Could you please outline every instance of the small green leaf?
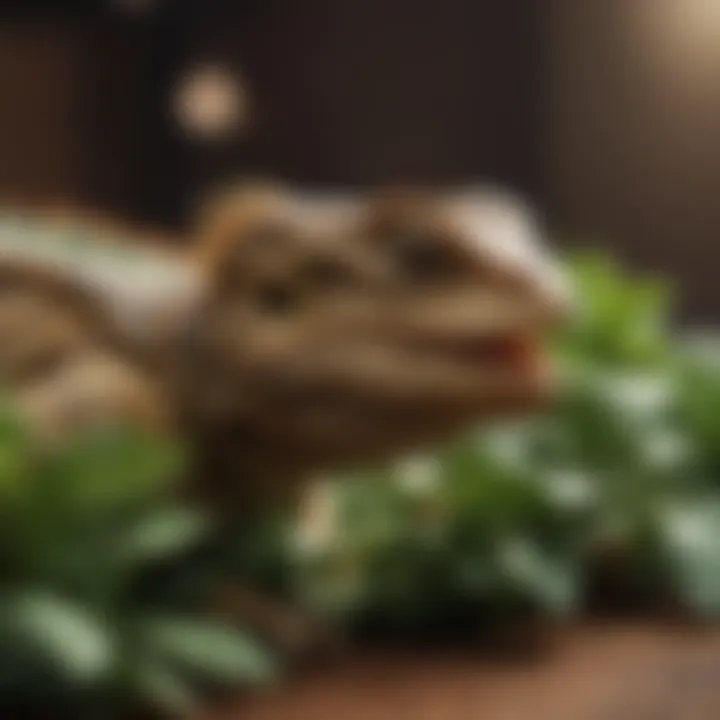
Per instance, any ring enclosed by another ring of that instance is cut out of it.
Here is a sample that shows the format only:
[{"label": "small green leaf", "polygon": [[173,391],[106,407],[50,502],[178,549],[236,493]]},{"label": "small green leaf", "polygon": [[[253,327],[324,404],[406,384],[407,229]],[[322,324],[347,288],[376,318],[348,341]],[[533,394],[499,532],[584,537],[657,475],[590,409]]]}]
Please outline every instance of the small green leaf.
[{"label": "small green leaf", "polygon": [[703,498],[692,501],[677,502],[670,505],[660,515],[663,540],[679,591],[691,609],[705,617],[717,617],[720,613],[720,522],[720,498]]},{"label": "small green leaf", "polygon": [[549,555],[541,550],[536,544],[522,538],[513,538],[500,545],[499,559],[503,574],[520,589],[524,590],[550,612],[556,615],[568,615],[576,609],[579,599],[579,580],[574,564]]},{"label": "small green leaf", "polygon": [[23,639],[40,652],[70,681],[85,684],[101,680],[111,671],[116,658],[116,647],[112,628],[105,619],[100,618],[83,607],[48,593],[24,593],[8,599],[3,603],[3,621],[11,626],[17,637]]},{"label": "small green leaf", "polygon": [[169,668],[160,663],[144,658],[133,662],[132,679],[140,694],[159,710],[172,713],[173,717],[182,718],[196,717],[199,711],[198,700],[187,683]]},{"label": "small green leaf", "polygon": [[154,620],[148,623],[145,635],[150,646],[169,661],[173,661],[212,681],[227,683],[246,683],[253,684],[266,683],[274,679],[276,669],[270,656],[255,640],[233,628],[215,622],[190,619],[167,618]]},{"label": "small green leaf", "polygon": [[206,536],[209,526],[207,519],[197,512],[188,508],[177,507],[160,510],[141,521],[138,525],[127,532],[120,547],[120,554],[126,561],[139,562],[160,560],[180,553],[193,547]]}]

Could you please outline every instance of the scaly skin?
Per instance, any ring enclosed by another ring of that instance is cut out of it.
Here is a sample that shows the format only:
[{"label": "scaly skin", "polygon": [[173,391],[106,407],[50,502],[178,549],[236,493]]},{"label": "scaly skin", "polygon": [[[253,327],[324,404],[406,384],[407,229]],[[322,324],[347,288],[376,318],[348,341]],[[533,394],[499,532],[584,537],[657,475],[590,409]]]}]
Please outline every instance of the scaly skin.
[{"label": "scaly skin", "polygon": [[[291,500],[315,472],[389,456],[455,435],[462,429],[505,413],[526,412],[542,403],[550,389],[537,343],[565,313],[565,298],[554,283],[555,268],[534,244],[533,229],[520,209],[502,197],[480,193],[379,193],[373,197],[323,198],[297,194],[282,187],[247,187],[216,198],[200,216],[192,252],[152,251],[130,267],[105,249],[64,255],[34,239],[44,224],[23,226],[24,242],[0,223],[0,378],[42,439],[56,440],[101,422],[126,421],[177,434],[196,450],[195,488],[220,507],[251,514],[268,505]],[[243,590],[242,613],[267,625],[267,606]],[[282,645],[289,643],[286,617],[273,636]]]},{"label": "scaly skin", "polygon": [[3,387],[21,415],[43,443],[63,442],[77,431],[120,420],[140,425],[154,432],[166,432],[171,426],[170,407],[153,375],[138,362],[131,362],[131,346],[118,334],[91,296],[56,275],[32,264],[13,262],[0,263],[0,376]]},{"label": "scaly skin", "polygon": [[[166,250],[120,257],[123,246],[98,245],[63,255],[39,240],[47,228],[66,231],[70,223],[23,223],[21,244],[0,222],[0,375],[40,429],[67,415],[66,429],[73,431],[99,417],[170,425],[196,445],[221,489],[274,495],[277,488],[316,471],[377,458],[454,435],[464,427],[507,412],[526,411],[541,401],[548,389],[536,342],[564,313],[564,298],[551,283],[554,267],[534,246],[533,230],[519,208],[502,197],[480,193],[379,193],[372,197],[329,198],[296,194],[285,187],[245,187],[217,197],[200,216],[191,253]],[[44,389],[66,386],[53,401],[43,399]],[[107,366],[108,384],[97,381]],[[103,235],[89,224],[85,234]],[[81,394],[83,372],[89,379]]]},{"label": "scaly skin", "polygon": [[[389,456],[418,445],[451,437],[464,427],[504,413],[527,411],[542,401],[549,388],[536,342],[564,315],[565,300],[552,275],[557,270],[539,252],[524,217],[506,199],[478,194],[381,193],[372,198],[316,198],[268,188],[231,193],[215,202],[199,225],[199,243],[208,286],[193,341],[195,366],[187,371],[195,398],[188,403],[201,421],[194,424],[212,430],[211,467],[222,469],[209,474],[225,483],[229,477],[263,477],[263,482],[242,484],[240,490],[276,496],[277,486],[290,487],[311,472]],[[205,374],[206,383],[192,379]]]}]

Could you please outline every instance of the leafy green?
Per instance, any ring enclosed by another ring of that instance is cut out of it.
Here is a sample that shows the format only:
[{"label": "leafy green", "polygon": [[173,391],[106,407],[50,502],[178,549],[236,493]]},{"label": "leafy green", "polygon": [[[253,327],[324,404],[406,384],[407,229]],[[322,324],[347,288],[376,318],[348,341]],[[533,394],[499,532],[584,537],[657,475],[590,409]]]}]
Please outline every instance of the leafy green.
[{"label": "leafy green", "polygon": [[115,639],[112,629],[107,626],[107,619],[96,615],[79,605],[48,593],[28,591],[3,599],[2,616],[6,629],[6,635],[11,630],[17,642],[23,642],[35,648],[49,659],[55,668],[61,671],[70,683],[87,683],[104,680],[111,671],[116,652]]},{"label": "leafy green", "polygon": [[[703,617],[720,609],[720,545],[715,512],[705,501],[720,479],[720,343],[685,343],[672,335],[670,292],[661,281],[633,278],[607,257],[587,254],[568,261],[578,300],[577,313],[553,346],[563,379],[557,402],[540,417],[483,429],[452,446],[359,478],[342,476],[324,490],[336,508],[331,530],[313,551],[295,551],[299,592],[327,609],[348,613],[352,619],[383,616],[387,625],[425,629],[471,605],[477,616],[490,608],[535,607],[554,615],[571,615],[582,610],[598,567],[611,547],[621,554],[627,586],[663,587]],[[691,527],[696,543],[680,542],[679,527]],[[681,522],[679,513],[688,503],[693,512]]]},{"label": "leafy green", "polygon": [[274,678],[276,670],[273,660],[259,645],[231,628],[216,622],[191,618],[160,618],[145,622],[145,638],[155,652],[167,660],[181,665],[216,682],[266,683]]},{"label": "leafy green", "polygon": [[[34,685],[44,684],[48,701],[73,712],[74,702],[88,707],[97,702],[124,712],[130,704],[144,700],[176,711],[181,704],[190,707],[196,688],[204,683],[253,682],[267,679],[271,662],[256,641],[236,628],[209,628],[202,587],[184,595],[178,586],[157,581],[171,568],[186,577],[201,577],[209,586],[222,580],[212,559],[190,560],[213,536],[213,527],[198,509],[178,503],[174,481],[182,468],[183,454],[170,444],[126,430],[105,431],[80,438],[70,444],[52,450],[36,448],[11,414],[0,411],[0,706],[20,693],[28,701]],[[163,611],[169,619],[181,606],[185,615],[184,623],[161,619]],[[199,573],[198,563],[209,566],[207,573]],[[3,663],[14,670],[3,673]]]},{"label": "leafy green", "polygon": [[559,397],[543,415],[477,430],[448,447],[398,461],[391,466],[349,472],[319,486],[298,520],[272,518],[235,530],[219,529],[199,509],[179,503],[174,483],[185,462],[183,449],[124,430],[98,432],[50,453],[38,451],[18,421],[0,403],[0,704],[30,695],[41,682],[50,700],[70,710],[120,698],[119,707],[142,700],[177,715],[193,713],[207,687],[270,682],[278,673],[272,657],[250,634],[207,617],[206,598],[230,574],[292,592],[298,600],[345,620],[352,627],[415,634],[449,628],[471,638],[498,627],[523,628],[529,617],[571,617],[593,604],[601,570],[626,589],[644,588],[652,599],[671,596],[700,618],[720,617],[720,342],[685,342],[672,333],[670,292],[661,282],[629,276],[607,257],[581,256],[567,262],[578,292],[578,312],[551,347],[563,374]]}]

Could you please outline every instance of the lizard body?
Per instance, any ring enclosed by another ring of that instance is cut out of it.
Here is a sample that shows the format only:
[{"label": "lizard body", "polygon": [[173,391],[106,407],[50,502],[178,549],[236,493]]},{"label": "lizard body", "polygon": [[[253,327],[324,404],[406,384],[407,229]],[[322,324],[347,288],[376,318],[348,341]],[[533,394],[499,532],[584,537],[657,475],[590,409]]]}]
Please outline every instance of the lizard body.
[{"label": "lizard body", "polygon": [[212,476],[222,488],[241,490],[239,503],[272,500],[283,486],[294,486],[314,471],[387,455],[454,434],[463,427],[507,411],[523,411],[540,400],[548,389],[536,363],[535,342],[563,313],[566,301],[558,271],[537,242],[537,230],[524,208],[503,195],[486,191],[447,193],[380,193],[375,196],[320,196],[267,186],[229,191],[212,202],[201,215],[189,251],[102,239],[101,229],[29,216],[7,216],[0,224],[0,276],[15,281],[0,284],[0,376],[37,428],[54,432],[104,420],[128,420],[170,427],[199,449],[204,481]]},{"label": "lizard body", "polygon": [[[197,465],[190,474],[191,489],[234,516],[297,499],[297,494],[318,471],[392,456],[415,447],[453,436],[464,428],[508,412],[525,412],[541,403],[550,390],[538,347],[541,337],[563,317],[568,301],[560,272],[541,247],[537,228],[523,206],[495,192],[421,193],[380,193],[375,196],[320,196],[279,188],[246,188],[221,195],[203,211],[187,250],[149,243],[105,225],[33,215],[0,215],[0,381],[42,442],[62,442],[69,435],[104,423],[131,422],[156,432],[171,432],[189,445]],[[286,651],[303,654],[327,639],[319,626],[305,615],[245,588],[224,588],[215,609],[241,619]]]}]

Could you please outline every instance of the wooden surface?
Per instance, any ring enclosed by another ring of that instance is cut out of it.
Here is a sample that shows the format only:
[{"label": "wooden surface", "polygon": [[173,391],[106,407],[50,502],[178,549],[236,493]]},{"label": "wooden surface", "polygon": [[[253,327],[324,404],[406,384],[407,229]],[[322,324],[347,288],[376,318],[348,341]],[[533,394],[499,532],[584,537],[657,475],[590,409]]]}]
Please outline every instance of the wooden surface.
[{"label": "wooden surface", "polygon": [[478,657],[445,654],[425,655],[382,653],[355,659],[295,681],[267,695],[255,697],[218,712],[211,720],[432,720],[687,720],[712,720],[720,717],[720,631],[693,631],[646,627],[595,627],[569,632],[550,655],[535,663],[523,665],[505,665]]}]

